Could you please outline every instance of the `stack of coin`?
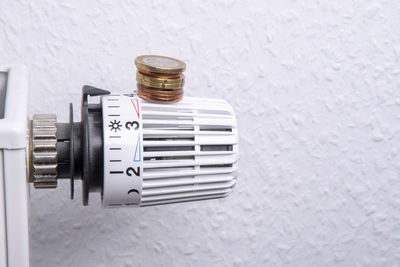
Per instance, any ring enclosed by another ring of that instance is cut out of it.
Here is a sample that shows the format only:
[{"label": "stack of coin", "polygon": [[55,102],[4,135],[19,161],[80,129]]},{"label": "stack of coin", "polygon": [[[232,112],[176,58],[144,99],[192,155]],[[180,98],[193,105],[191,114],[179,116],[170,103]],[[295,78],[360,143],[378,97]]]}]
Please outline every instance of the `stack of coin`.
[{"label": "stack of coin", "polygon": [[177,102],[181,100],[183,96],[184,76],[182,73],[186,68],[186,64],[179,60],[169,57],[154,55],[145,55],[139,56],[135,59],[135,64],[137,67],[136,81],[137,79],[137,95],[143,99],[154,102]]}]

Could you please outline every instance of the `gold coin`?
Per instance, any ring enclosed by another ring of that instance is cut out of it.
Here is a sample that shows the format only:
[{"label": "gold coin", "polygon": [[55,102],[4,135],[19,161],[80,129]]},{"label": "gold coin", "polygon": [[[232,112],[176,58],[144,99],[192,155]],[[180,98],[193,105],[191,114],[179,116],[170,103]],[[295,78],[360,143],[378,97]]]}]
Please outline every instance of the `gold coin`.
[{"label": "gold coin", "polygon": [[156,77],[143,74],[138,71],[136,74],[137,79],[145,80],[150,82],[159,83],[166,83],[175,84],[182,83],[182,82],[184,79],[185,78],[183,74],[177,75],[177,77],[176,78],[172,78]]},{"label": "gold coin", "polygon": [[186,67],[185,63],[177,59],[170,57],[155,55],[142,55],[135,58],[135,65],[139,68],[151,72],[155,73],[168,74],[178,74],[184,71]]},{"label": "gold coin", "polygon": [[151,80],[143,79],[139,78],[141,79],[137,79],[137,82],[142,85],[154,88],[167,89],[177,89],[182,88],[184,84],[184,80],[178,83],[162,82],[156,82]]},{"label": "gold coin", "polygon": [[181,89],[170,91],[172,90],[157,90],[153,88],[140,87],[142,88],[139,90],[145,93],[151,94],[155,96],[172,97],[173,97],[182,93],[183,93],[182,87]]},{"label": "gold coin", "polygon": [[164,88],[179,88],[183,87],[184,83],[184,77],[182,73],[179,78],[175,79],[165,79],[148,76],[144,75],[139,72],[137,72],[136,77],[138,83],[153,87]]},{"label": "gold coin", "polygon": [[173,79],[180,78],[181,73],[177,74],[163,74],[155,73],[148,71],[145,70],[138,67],[139,68],[137,68],[140,73],[144,75],[158,78],[167,79]]}]

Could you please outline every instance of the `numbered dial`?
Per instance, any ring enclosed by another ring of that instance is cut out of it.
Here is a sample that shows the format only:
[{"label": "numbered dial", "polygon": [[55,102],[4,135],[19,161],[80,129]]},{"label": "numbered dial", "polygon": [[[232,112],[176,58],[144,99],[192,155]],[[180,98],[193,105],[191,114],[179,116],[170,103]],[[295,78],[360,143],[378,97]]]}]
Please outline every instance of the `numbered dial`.
[{"label": "numbered dial", "polygon": [[104,170],[103,193],[102,199],[104,207],[109,207],[125,205],[139,205],[141,201],[142,191],[143,156],[142,133],[142,126],[140,100],[137,96],[113,95],[103,97],[102,101],[103,121],[104,153]]}]

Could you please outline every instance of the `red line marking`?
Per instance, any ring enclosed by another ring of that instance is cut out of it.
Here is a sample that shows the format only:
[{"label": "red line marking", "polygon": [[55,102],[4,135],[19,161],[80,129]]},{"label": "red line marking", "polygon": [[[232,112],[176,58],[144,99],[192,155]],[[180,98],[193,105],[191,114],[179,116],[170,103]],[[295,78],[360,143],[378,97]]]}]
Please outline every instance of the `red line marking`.
[{"label": "red line marking", "polygon": [[[138,99],[131,99],[131,101],[135,110],[137,114],[138,118],[140,118],[139,107]],[[136,101],[136,104],[133,102]]]}]

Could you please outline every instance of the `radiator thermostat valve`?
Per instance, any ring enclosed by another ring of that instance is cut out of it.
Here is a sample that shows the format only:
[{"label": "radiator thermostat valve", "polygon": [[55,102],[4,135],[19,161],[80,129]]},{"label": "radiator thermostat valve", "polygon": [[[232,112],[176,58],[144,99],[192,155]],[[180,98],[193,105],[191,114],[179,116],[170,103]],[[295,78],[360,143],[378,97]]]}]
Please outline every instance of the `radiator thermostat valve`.
[{"label": "radiator thermostat valve", "polygon": [[[82,197],[84,205],[88,205],[89,195],[96,192],[101,195],[103,206],[108,207],[133,206],[146,206],[225,197],[230,193],[236,182],[236,177],[238,154],[238,140],[236,120],[232,107],[224,100],[185,97],[178,103],[154,103],[141,98],[134,94],[111,94],[107,91],[89,86],[84,86],[82,95],[81,122],[74,122],[72,104],[70,104],[70,120],[66,123],[57,123],[55,115],[33,115],[30,132],[29,167],[30,180],[36,188],[56,188],[58,179],[71,179],[71,198],[74,198],[74,180],[82,180]],[[155,69],[147,69],[140,65],[145,71],[155,72]],[[184,65],[178,65],[180,72],[184,70]],[[165,75],[182,75],[178,73],[169,73]],[[162,61],[156,64],[170,64]]]}]

